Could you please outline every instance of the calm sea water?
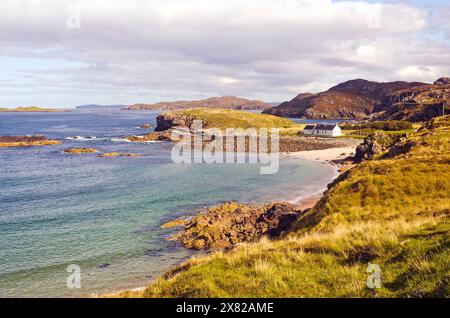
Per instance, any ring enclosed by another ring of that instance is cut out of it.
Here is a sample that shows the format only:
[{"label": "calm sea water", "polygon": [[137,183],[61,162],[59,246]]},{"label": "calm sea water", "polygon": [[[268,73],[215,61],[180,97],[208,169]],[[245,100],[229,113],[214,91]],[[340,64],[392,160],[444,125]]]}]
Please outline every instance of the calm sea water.
[{"label": "calm sea water", "polygon": [[[155,123],[156,112],[118,112],[25,113],[0,113],[0,135],[17,135],[40,134],[59,139],[76,136],[96,136],[95,140],[64,140],[63,145],[45,147],[0,149],[0,297],[35,297],[39,296],[66,297],[113,291],[145,285],[170,267],[191,256],[193,252],[165,239],[173,230],[160,230],[160,225],[166,221],[184,215],[192,215],[207,206],[232,200],[248,203],[256,203],[277,200],[289,200],[321,191],[336,173],[329,165],[290,157],[281,159],[279,173],[272,175],[260,175],[258,165],[238,164],[208,165],[204,164],[178,165],[171,162],[170,156],[171,144],[165,142],[141,144],[123,142],[119,137],[132,134],[142,134],[147,131],[136,127],[144,123]],[[62,151],[69,147],[94,147],[104,151],[115,151],[144,154],[136,158],[98,158],[94,155],[69,155]],[[71,290],[66,287],[67,268],[71,263],[81,267],[81,289]]]}]

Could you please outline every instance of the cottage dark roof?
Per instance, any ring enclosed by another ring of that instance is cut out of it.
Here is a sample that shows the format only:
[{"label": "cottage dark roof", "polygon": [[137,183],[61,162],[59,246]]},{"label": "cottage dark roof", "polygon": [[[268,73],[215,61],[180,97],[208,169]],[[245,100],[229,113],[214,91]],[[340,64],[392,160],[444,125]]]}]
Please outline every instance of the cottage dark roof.
[{"label": "cottage dark roof", "polygon": [[312,130],[317,126],[315,125],[306,125],[304,129],[305,130]]},{"label": "cottage dark roof", "polygon": [[333,125],[327,124],[319,124],[314,128],[317,130],[332,130],[338,125],[334,124]]}]

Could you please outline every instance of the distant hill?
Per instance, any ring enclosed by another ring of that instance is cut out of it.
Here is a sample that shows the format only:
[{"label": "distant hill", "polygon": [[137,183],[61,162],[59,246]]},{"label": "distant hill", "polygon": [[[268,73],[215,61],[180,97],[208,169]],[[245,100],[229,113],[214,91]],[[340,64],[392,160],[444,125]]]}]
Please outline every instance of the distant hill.
[{"label": "distant hill", "polygon": [[136,104],[128,107],[127,110],[176,110],[180,109],[203,108],[219,108],[223,109],[246,110],[250,110],[267,109],[273,107],[268,103],[257,100],[251,100],[240,98],[233,96],[225,96],[223,97],[214,97],[202,100],[190,101],[161,102],[153,104]]},{"label": "distant hill", "polygon": [[92,111],[101,110],[120,110],[128,107],[128,105],[103,105],[93,104],[89,104],[87,105],[81,105],[76,107],[76,109],[81,110],[94,110]]},{"label": "distant hill", "polygon": [[63,112],[68,111],[70,110],[64,109],[55,109],[45,108],[33,106],[28,106],[30,107],[26,107],[6,108],[0,108],[0,112]]},{"label": "distant hill", "polygon": [[382,83],[375,82],[362,79],[355,79],[337,85],[324,92],[316,94],[308,93],[301,93],[289,102],[285,102],[278,106],[267,109],[263,113],[286,117],[300,117],[316,119],[361,119],[366,118],[373,113],[375,107],[381,103],[388,94],[400,90],[425,85],[425,83],[417,82],[402,82],[402,81]]},{"label": "distant hill", "polygon": [[374,120],[404,120],[416,122],[419,121],[426,121],[438,116],[442,116],[443,113],[450,114],[450,78],[440,78],[432,84],[396,91],[386,96],[382,103],[374,109]]}]

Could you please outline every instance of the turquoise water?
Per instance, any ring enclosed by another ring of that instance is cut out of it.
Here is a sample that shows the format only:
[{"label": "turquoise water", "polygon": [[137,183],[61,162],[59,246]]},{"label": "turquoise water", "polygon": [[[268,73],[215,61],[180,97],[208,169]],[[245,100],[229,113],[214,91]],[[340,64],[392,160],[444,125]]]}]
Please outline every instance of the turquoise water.
[{"label": "turquoise water", "polygon": [[[52,297],[66,297],[105,292],[144,286],[167,269],[194,254],[175,243],[164,239],[174,231],[159,229],[161,224],[176,217],[194,214],[206,206],[232,200],[248,203],[255,203],[279,200],[290,200],[320,191],[335,174],[334,168],[324,164],[290,157],[281,157],[279,173],[261,176],[258,165],[238,164],[192,164],[178,165],[171,162],[170,156],[171,144],[166,142],[142,144],[127,143],[120,140],[121,136],[147,132],[136,127],[143,123],[155,123],[156,112],[123,112],[104,113],[84,112],[18,114],[0,113],[0,135],[44,134],[49,137],[62,139],[75,136],[96,136],[95,140],[65,140],[63,145],[45,147],[0,149],[0,297],[24,296],[29,297],[47,296]],[[103,151],[120,151],[145,155],[135,158],[98,158],[94,155],[71,155],[63,153],[63,149],[76,146],[97,148]],[[67,267],[70,263],[81,267],[81,289],[69,290],[66,285]]]}]

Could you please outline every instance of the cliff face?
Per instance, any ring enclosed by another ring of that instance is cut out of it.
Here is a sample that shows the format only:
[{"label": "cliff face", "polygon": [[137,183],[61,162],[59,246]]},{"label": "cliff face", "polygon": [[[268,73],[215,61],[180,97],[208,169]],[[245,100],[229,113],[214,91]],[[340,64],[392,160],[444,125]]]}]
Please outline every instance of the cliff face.
[{"label": "cliff face", "polygon": [[317,119],[361,119],[366,118],[373,112],[375,107],[382,102],[387,95],[398,90],[425,85],[424,83],[416,82],[395,82],[381,83],[369,81],[361,79],[355,79],[337,85],[324,92],[316,94],[304,93],[300,94],[290,101],[283,103],[279,106],[265,110],[264,113],[285,117],[301,117]]},{"label": "cliff face", "polygon": [[234,110],[260,110],[270,108],[271,106],[270,104],[262,101],[256,100],[251,100],[240,98],[233,96],[227,96],[223,97],[215,97],[202,100],[192,101],[184,101],[166,102],[162,102],[154,104],[136,104],[128,107],[127,110],[168,110],[187,109],[204,107],[209,108],[236,109]]},{"label": "cliff face", "polygon": [[406,120],[415,122],[420,121],[426,121],[438,116],[443,115],[443,112],[450,113],[450,78],[441,78],[432,85],[426,85],[397,91],[385,97],[382,103],[375,108],[375,112],[379,112],[374,116],[374,120]]}]

